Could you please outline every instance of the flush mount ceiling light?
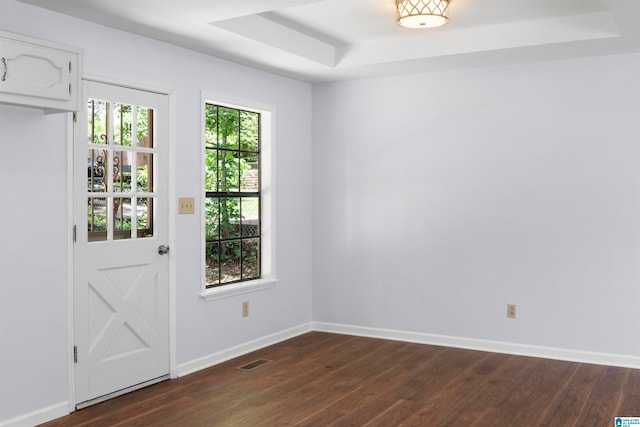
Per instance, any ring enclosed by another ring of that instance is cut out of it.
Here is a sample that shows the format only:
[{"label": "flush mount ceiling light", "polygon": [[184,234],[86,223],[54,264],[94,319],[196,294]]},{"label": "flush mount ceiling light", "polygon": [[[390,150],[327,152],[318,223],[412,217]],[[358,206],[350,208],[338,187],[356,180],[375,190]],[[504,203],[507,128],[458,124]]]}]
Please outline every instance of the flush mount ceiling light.
[{"label": "flush mount ceiling light", "polygon": [[449,0],[396,0],[397,16],[397,24],[402,27],[409,28],[432,28],[442,26],[448,22],[448,12]]}]

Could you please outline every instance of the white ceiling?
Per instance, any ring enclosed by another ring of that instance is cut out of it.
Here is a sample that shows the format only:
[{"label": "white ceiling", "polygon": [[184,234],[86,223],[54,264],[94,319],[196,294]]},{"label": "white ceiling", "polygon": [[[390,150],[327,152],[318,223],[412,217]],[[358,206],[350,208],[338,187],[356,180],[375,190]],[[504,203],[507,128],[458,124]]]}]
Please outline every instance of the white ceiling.
[{"label": "white ceiling", "polygon": [[640,0],[452,0],[449,9],[450,23],[437,29],[408,30],[396,26],[394,0],[18,0],[23,2],[112,27],[139,34],[247,65],[310,82],[330,81],[416,72],[528,62],[553,59],[635,52],[640,52]]}]

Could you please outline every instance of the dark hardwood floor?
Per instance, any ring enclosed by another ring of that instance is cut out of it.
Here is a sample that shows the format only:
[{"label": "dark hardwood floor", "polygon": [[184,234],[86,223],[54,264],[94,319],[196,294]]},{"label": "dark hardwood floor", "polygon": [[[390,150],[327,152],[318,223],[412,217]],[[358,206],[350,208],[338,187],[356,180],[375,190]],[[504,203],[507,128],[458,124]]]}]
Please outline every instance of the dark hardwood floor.
[{"label": "dark hardwood floor", "polygon": [[[67,426],[374,426],[518,426],[605,427],[614,425],[614,416],[640,416],[640,370],[575,363],[325,333],[312,332],[184,377],[164,382],[87,408],[44,425],[48,427]],[[240,367],[260,359],[271,361],[252,370],[242,371]]]}]

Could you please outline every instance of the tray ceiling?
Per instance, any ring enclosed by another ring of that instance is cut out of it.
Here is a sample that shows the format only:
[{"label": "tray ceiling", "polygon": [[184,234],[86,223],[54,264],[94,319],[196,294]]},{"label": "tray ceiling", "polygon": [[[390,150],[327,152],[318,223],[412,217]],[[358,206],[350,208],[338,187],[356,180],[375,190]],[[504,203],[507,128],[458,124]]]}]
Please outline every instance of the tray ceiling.
[{"label": "tray ceiling", "polygon": [[566,58],[640,52],[640,0],[452,0],[449,10],[450,22],[441,28],[420,30],[403,29],[396,25],[394,0],[64,0],[18,0],[23,2],[111,27],[146,36],[264,70],[310,82],[319,82],[438,70],[530,62]]}]

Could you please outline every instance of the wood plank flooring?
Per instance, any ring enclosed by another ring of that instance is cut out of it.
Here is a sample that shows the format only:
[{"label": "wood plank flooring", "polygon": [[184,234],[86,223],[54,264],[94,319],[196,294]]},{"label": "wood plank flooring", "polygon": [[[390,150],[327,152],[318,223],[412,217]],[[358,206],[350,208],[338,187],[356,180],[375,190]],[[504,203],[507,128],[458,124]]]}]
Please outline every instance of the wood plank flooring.
[{"label": "wood plank flooring", "polygon": [[[604,427],[613,425],[614,416],[640,416],[640,370],[550,360],[317,332],[311,332],[179,379],[170,380],[93,406],[43,425],[48,427],[69,426],[250,426],[464,426],[489,427],[518,426]],[[261,358],[271,361],[249,371],[238,369]]]}]

